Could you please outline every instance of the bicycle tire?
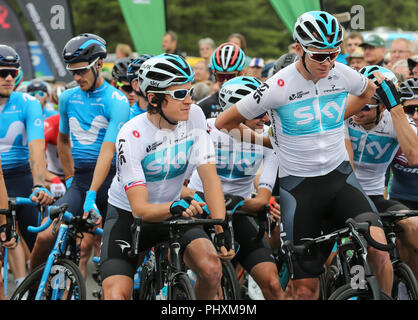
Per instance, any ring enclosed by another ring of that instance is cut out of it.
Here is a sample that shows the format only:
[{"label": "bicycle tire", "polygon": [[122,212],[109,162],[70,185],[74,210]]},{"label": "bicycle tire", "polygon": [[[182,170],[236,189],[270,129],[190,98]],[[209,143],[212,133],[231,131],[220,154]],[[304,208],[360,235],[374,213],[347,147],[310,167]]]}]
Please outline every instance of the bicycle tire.
[{"label": "bicycle tire", "polygon": [[167,296],[168,300],[196,300],[196,296],[193,288],[191,284],[188,276],[184,273],[177,273],[171,281],[168,287],[168,294]]},{"label": "bicycle tire", "polygon": [[[361,290],[357,289],[353,289],[350,284],[345,284],[347,285],[342,286],[332,293],[328,299],[329,300],[374,300],[373,297],[372,293],[370,289]],[[380,291],[380,300],[393,300],[392,298],[382,291]],[[352,299],[355,298],[357,299]]]},{"label": "bicycle tire", "polygon": [[412,271],[409,266],[402,262],[394,264],[393,269],[394,267],[394,279],[392,291],[392,298],[395,300],[404,300],[399,297],[398,293],[399,284],[402,283],[405,285],[409,299],[406,300],[418,300],[418,290],[417,281]]},{"label": "bicycle tire", "polygon": [[223,296],[223,300],[241,300],[241,290],[234,267],[230,261],[222,261],[222,275],[221,284]]},{"label": "bicycle tire", "polygon": [[[60,272],[64,271],[66,276],[71,281],[69,286],[66,285],[67,292],[66,296],[68,300],[86,300],[86,288],[84,279],[77,265],[73,262],[67,259],[59,259],[52,265],[51,272],[55,268],[57,271],[53,278],[49,277],[47,283],[46,283],[42,300],[51,300],[51,281]],[[34,300],[43,274],[46,263],[43,263],[32,271],[15,291],[9,300]]]},{"label": "bicycle tire", "polygon": [[155,277],[153,267],[153,265],[148,261],[144,263],[144,264],[141,271],[140,284],[138,298],[140,300],[156,300],[156,296],[155,283],[154,281]]}]

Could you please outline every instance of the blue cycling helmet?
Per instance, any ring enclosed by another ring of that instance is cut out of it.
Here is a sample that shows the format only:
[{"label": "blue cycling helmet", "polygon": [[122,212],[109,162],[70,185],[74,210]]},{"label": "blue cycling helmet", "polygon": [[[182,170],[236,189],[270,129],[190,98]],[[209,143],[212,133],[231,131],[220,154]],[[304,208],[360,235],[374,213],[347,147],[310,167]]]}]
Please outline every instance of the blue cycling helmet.
[{"label": "blue cycling helmet", "polygon": [[343,30],[337,19],[329,13],[322,11],[309,11],[298,17],[294,27],[293,39],[305,47],[312,46],[320,49],[335,48],[339,47],[343,40]]},{"label": "blue cycling helmet", "polygon": [[0,66],[10,67],[19,68],[20,66],[20,60],[19,56],[15,50],[11,47],[6,45],[0,45]]},{"label": "blue cycling helmet", "polygon": [[17,77],[16,78],[14,86],[16,88],[20,85],[23,80],[23,73],[22,69],[19,69],[19,72]]},{"label": "blue cycling helmet", "polygon": [[144,93],[148,93],[149,90],[158,91],[163,91],[168,87],[174,85],[187,83],[193,80],[194,74],[192,69],[188,62],[181,56],[173,54],[164,53],[157,56],[155,56],[145,61],[140,68],[138,72],[138,81],[141,89]]},{"label": "blue cycling helmet", "polygon": [[48,94],[49,92],[47,83],[41,80],[35,79],[33,80],[31,80],[27,88],[27,93],[33,92],[36,91],[42,91]]},{"label": "blue cycling helmet", "polygon": [[261,85],[261,81],[255,77],[247,76],[238,76],[224,83],[219,92],[219,103],[224,111],[240,100],[245,96],[249,94],[255,90]]},{"label": "blue cycling helmet", "polygon": [[63,50],[63,56],[65,63],[70,64],[81,62],[86,62],[90,63],[99,58],[103,59],[107,57],[106,41],[100,37],[94,34],[84,33],[69,40],[65,46]]},{"label": "blue cycling helmet", "polygon": [[135,59],[132,60],[128,66],[127,71],[127,79],[129,83],[133,82],[131,81],[138,78],[138,72],[142,64],[147,60],[152,57],[154,56],[149,54],[144,54]]},{"label": "blue cycling helmet", "polygon": [[245,55],[242,49],[236,44],[231,42],[227,42],[222,44],[216,48],[211,57],[211,69],[215,71],[225,72],[240,71],[243,69],[245,62]]}]

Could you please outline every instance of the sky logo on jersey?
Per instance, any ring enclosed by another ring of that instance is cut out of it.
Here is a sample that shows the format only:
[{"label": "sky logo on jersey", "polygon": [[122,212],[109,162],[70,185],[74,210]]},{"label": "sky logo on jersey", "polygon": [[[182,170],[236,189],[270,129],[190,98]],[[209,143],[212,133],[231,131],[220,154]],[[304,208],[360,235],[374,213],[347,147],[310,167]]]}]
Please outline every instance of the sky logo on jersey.
[{"label": "sky logo on jersey", "polygon": [[171,179],[185,173],[189,163],[190,154],[194,141],[190,140],[179,144],[157,151],[146,156],[141,162],[147,182],[154,181],[161,181]]},{"label": "sky logo on jersey", "polygon": [[217,157],[216,166],[218,175],[222,176],[222,177],[234,179],[246,177],[256,174],[259,167],[263,159],[263,153],[234,151],[225,150],[217,149]]},{"label": "sky logo on jersey", "polygon": [[343,92],[341,93],[311,98],[302,101],[294,102],[281,106],[275,110],[281,120],[284,134],[298,136],[326,131],[338,128],[343,125],[345,107],[346,105],[347,92]]},{"label": "sky logo on jersey", "polygon": [[386,163],[390,162],[394,154],[397,150],[399,146],[398,141],[394,138],[371,134],[367,134],[363,132],[349,128],[349,132],[351,143],[353,150],[353,158],[355,162],[364,163],[370,163],[374,164],[379,163]]}]

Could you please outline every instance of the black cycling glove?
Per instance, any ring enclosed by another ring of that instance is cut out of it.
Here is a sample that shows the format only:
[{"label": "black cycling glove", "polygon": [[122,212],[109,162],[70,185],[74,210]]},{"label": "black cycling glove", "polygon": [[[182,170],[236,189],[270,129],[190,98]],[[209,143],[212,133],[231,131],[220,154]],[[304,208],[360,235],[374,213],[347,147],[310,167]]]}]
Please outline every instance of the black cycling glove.
[{"label": "black cycling glove", "polygon": [[218,250],[218,252],[223,245],[228,251],[232,248],[232,243],[231,237],[229,232],[222,232],[215,235],[215,243],[217,247]]},{"label": "black cycling glove", "polygon": [[183,212],[184,211],[189,207],[191,202],[194,199],[190,197],[185,197],[181,199],[173,202],[170,207],[170,212],[173,216],[174,217],[181,217]]},{"label": "black cycling glove", "polygon": [[243,206],[244,202],[244,198],[240,196],[237,196],[229,194],[225,194],[224,196],[225,200],[225,204],[226,210],[234,212],[240,207]]},{"label": "black cycling glove", "polygon": [[381,84],[376,83],[377,86],[376,93],[379,97],[381,102],[384,104],[388,111],[389,111],[394,107],[400,104],[401,103],[400,99],[400,95],[394,84],[389,80],[383,80]]}]

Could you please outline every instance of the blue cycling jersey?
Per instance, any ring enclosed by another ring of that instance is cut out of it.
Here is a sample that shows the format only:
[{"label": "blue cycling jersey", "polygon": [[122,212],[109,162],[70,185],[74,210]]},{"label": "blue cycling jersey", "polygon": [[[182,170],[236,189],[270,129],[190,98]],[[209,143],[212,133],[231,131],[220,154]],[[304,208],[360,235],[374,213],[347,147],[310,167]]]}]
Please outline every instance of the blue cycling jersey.
[{"label": "blue cycling jersey", "polygon": [[78,87],[67,90],[60,96],[59,105],[60,120],[59,131],[63,134],[70,135],[72,148],[72,154],[74,161],[74,167],[79,169],[94,166],[100,153],[101,147],[103,142],[111,142],[115,143],[118,132],[124,123],[129,120],[129,104],[127,98],[119,91],[106,82],[92,92],[84,92]]},{"label": "blue cycling jersey", "polygon": [[16,168],[29,163],[29,154],[28,143],[37,139],[44,139],[44,131],[42,117],[42,109],[40,103],[36,98],[25,93],[13,92],[4,106],[0,106],[0,149],[2,168],[5,170]]},{"label": "blue cycling jersey", "polygon": [[130,115],[129,119],[131,119],[138,115],[146,112],[146,110],[141,109],[138,104],[138,102],[137,102],[131,106],[130,109]]}]

